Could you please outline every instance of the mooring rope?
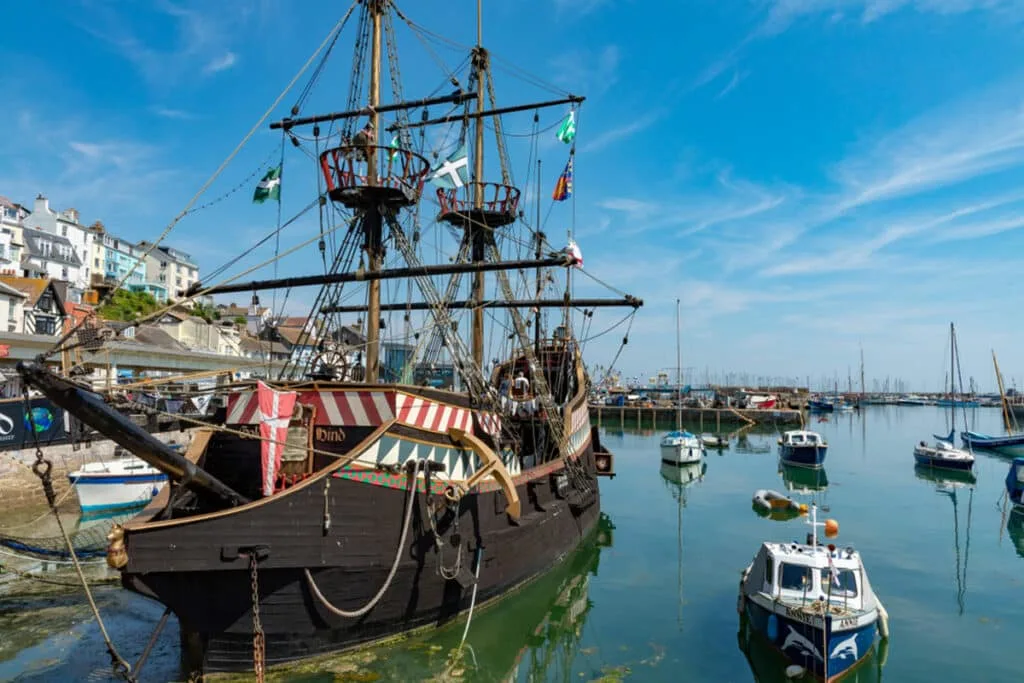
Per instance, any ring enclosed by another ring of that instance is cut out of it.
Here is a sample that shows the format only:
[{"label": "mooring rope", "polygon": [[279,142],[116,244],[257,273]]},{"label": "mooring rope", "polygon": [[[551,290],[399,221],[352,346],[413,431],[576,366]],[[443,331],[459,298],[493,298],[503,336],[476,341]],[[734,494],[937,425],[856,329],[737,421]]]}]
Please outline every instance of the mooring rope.
[{"label": "mooring rope", "polygon": [[35,444],[36,462],[32,469],[40,479],[46,498],[65,543],[82,587],[111,657],[114,673],[129,683],[136,683],[131,666],[118,652],[107,630],[79,561],[72,542],[65,528],[55,503],[56,499],[50,475],[53,463],[45,459],[38,437],[27,388],[25,387],[23,397],[30,428]]},{"label": "mooring rope", "polygon": [[412,512],[415,506],[415,497],[418,487],[417,479],[421,464],[426,465],[426,460],[416,459],[410,475],[410,487],[405,518],[401,535],[396,552],[395,557],[388,575],[380,589],[367,604],[355,611],[342,610],[329,602],[319,589],[308,569],[303,570],[308,584],[311,591],[325,608],[335,615],[345,618],[358,618],[369,612],[380,600],[390,586],[399,566],[411,524]]}]

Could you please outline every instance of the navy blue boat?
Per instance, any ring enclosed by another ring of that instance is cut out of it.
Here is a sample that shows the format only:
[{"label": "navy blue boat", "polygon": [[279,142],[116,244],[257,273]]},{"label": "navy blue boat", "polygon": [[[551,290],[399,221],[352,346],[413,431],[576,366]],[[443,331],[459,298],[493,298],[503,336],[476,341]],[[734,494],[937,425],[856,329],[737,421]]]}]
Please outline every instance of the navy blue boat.
[{"label": "navy blue boat", "polygon": [[1006,489],[1010,501],[1013,505],[1014,512],[1020,513],[1024,513],[1024,458],[1016,458],[1011,465],[1010,469],[1005,480]]},{"label": "navy blue boat", "polygon": [[817,468],[823,465],[827,451],[828,445],[820,434],[812,431],[802,430],[785,431],[779,440],[780,450],[780,458],[784,464]]}]

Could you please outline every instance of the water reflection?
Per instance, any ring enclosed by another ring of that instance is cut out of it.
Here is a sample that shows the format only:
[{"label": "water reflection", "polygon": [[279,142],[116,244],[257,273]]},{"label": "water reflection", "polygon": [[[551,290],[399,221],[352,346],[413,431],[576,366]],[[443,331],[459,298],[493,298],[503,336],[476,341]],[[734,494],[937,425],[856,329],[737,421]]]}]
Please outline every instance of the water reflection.
[{"label": "water reflection", "polygon": [[1016,510],[1012,510],[1008,517],[1006,527],[1011,540],[1019,557],[1024,558],[1024,514]]},{"label": "water reflection", "polygon": [[[814,680],[808,677],[792,679],[786,675],[786,669],[789,663],[778,650],[759,632],[750,626],[746,613],[740,613],[739,618],[740,623],[737,638],[739,648],[746,658],[756,683],[787,683],[791,681]],[[844,683],[880,683],[882,679],[882,670],[888,657],[889,640],[882,640],[872,647],[871,651],[860,664],[843,676]]]},{"label": "water reflection", "polygon": [[682,630],[683,583],[682,570],[682,511],[686,504],[686,488],[703,479],[707,468],[707,463],[703,461],[699,463],[692,463],[680,465],[661,464],[661,476],[677,502],[677,522],[676,526],[677,556],[677,624],[680,631]]},{"label": "water reflection", "polygon": [[[971,521],[972,517],[974,486],[976,482],[976,476],[972,471],[964,472],[933,468],[925,465],[915,464],[915,475],[918,479],[935,484],[936,493],[951,500],[953,515],[953,529],[954,551],[957,589],[956,594],[959,615],[965,612],[965,601],[967,586],[967,566],[969,557]],[[965,537],[961,548],[960,530],[959,497],[963,488],[968,490]]]},{"label": "water reflection", "polygon": [[787,490],[804,494],[825,491],[829,485],[827,473],[824,467],[814,469],[783,464],[780,459],[779,466],[779,472]]}]

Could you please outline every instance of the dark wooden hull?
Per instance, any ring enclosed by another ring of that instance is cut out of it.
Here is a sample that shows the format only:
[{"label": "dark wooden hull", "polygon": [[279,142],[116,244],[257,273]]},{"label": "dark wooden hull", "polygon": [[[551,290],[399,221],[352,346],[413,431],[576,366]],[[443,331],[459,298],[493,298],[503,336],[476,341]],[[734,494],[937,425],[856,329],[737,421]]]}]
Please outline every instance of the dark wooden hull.
[{"label": "dark wooden hull", "polygon": [[[130,525],[125,536],[129,562],[122,573],[124,586],[170,606],[180,621],[186,666],[192,670],[237,671],[253,668],[252,591],[248,563],[238,552],[259,545],[267,554],[259,563],[259,605],[268,665],[345,649],[421,627],[441,625],[469,606],[472,586],[441,577],[440,566],[452,570],[460,547],[464,581],[472,569],[479,548],[481,559],[477,604],[484,603],[543,573],[567,556],[593,528],[601,511],[592,444],[589,438],[577,454],[591,492],[581,496],[573,487],[558,489],[561,462],[528,470],[515,478],[523,513],[517,523],[505,513],[506,499],[500,489],[478,490],[465,496],[457,509],[434,519],[443,544],[439,552],[429,520],[428,496],[422,488],[415,495],[411,526],[395,577],[380,602],[361,619],[334,616],[311,591],[303,570],[308,568],[324,597],[340,609],[350,611],[361,608],[378,592],[391,568],[403,527],[408,490],[326,473],[293,489],[242,508],[194,518]],[[325,499],[331,525],[325,530]]]}]

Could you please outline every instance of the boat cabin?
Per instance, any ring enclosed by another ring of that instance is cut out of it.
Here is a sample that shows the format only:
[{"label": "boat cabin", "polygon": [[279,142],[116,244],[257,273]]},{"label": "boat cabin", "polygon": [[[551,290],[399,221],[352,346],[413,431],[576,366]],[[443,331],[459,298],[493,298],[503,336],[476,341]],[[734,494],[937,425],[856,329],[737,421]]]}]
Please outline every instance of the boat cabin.
[{"label": "boat cabin", "polygon": [[775,543],[765,542],[760,549],[745,580],[746,594],[761,593],[772,599],[791,604],[800,604],[821,600],[840,603],[849,609],[859,609],[863,607],[865,594],[869,589],[860,556],[853,548],[838,549],[833,546],[815,546],[795,543]]},{"label": "boat cabin", "polygon": [[826,445],[821,435],[815,432],[803,430],[784,431],[781,442],[784,446],[805,447],[813,447]]}]

